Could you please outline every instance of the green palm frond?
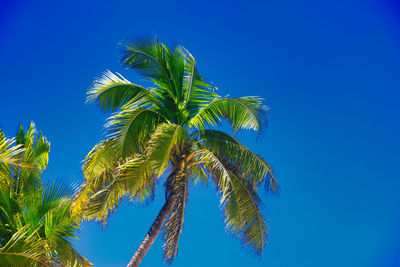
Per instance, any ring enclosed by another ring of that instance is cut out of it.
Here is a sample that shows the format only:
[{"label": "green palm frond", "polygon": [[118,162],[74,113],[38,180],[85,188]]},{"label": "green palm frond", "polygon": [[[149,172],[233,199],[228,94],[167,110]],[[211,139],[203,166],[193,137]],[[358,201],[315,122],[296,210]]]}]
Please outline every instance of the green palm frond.
[{"label": "green palm frond", "polygon": [[201,109],[188,121],[187,126],[190,128],[195,128],[203,131],[208,126],[215,126],[221,124],[221,119],[224,118],[230,122],[235,132],[244,129],[250,129],[261,133],[265,122],[266,112],[268,108],[262,104],[262,99],[255,97],[240,97],[236,98],[221,98],[213,101]]},{"label": "green palm frond", "polygon": [[46,169],[49,161],[50,143],[42,133],[38,132],[33,122],[32,121],[26,133],[21,125],[16,137],[17,144],[21,146],[24,150],[20,158],[20,160],[23,165],[18,167],[13,173],[13,184],[14,190],[18,193],[24,190],[36,189],[40,187],[42,182],[41,177],[42,172]]},{"label": "green palm frond", "polygon": [[[193,84],[195,79],[195,75],[197,74],[196,66],[196,62],[194,58],[189,51],[188,51],[183,47],[179,47],[176,49],[177,53],[180,53],[185,60],[184,75],[182,83],[182,88],[184,92],[184,104],[187,104],[191,98],[192,88],[193,90]],[[196,78],[200,78],[198,74]]]},{"label": "green palm frond", "polygon": [[23,166],[27,167],[28,166],[21,161],[21,157],[24,150],[21,145],[15,145],[15,139],[7,139],[2,131],[0,129],[0,189],[6,190],[10,184],[14,183],[11,176],[15,171],[18,166]]},{"label": "green palm frond", "polygon": [[15,143],[15,139],[9,139],[5,138],[4,132],[0,130],[0,164],[19,164],[20,162],[20,157],[23,150],[21,145],[14,145]]},{"label": "green palm frond", "polygon": [[122,164],[118,168],[118,176],[121,181],[124,182],[127,188],[127,194],[131,201],[144,202],[151,200],[154,194],[156,178],[152,164],[148,157],[138,155],[128,160]]},{"label": "green palm frond", "polygon": [[131,42],[127,42],[123,45],[122,52],[122,59],[121,61],[124,66],[129,68],[136,69],[142,77],[147,78],[166,90],[173,99],[175,95],[175,87],[173,79],[168,66],[167,52],[164,45],[155,38],[144,38],[140,39],[137,39]]},{"label": "green palm frond", "polygon": [[49,259],[50,250],[45,239],[38,237],[38,229],[32,230],[30,225],[26,225],[18,230],[4,246],[0,248],[0,265],[3,266],[27,266],[44,265],[54,260],[50,257]]},{"label": "green palm frond", "polygon": [[95,145],[93,149],[89,152],[84,161],[83,167],[83,171],[85,179],[85,183],[80,187],[78,191],[72,199],[71,214],[74,216],[81,216],[82,220],[85,216],[83,210],[85,210],[89,200],[97,191],[102,190],[115,180],[115,169],[118,165],[122,154],[119,140],[115,138],[110,138]]},{"label": "green palm frond", "polygon": [[153,104],[157,104],[152,93],[144,87],[132,83],[119,74],[115,74],[107,70],[99,79],[95,81],[92,88],[87,92],[87,102],[91,103],[93,102],[97,102],[101,110],[106,111],[115,111],[126,103],[145,106]]},{"label": "green palm frond", "polygon": [[[72,189],[57,182],[44,186],[40,176],[47,166],[50,144],[41,132],[36,131],[36,126],[32,123],[26,132],[21,126],[17,134],[15,149],[22,150],[16,155],[19,162],[2,165],[8,167],[8,186],[1,189],[0,196],[0,266],[66,266],[72,261],[84,263],[83,257],[76,252],[68,256],[68,261],[62,260],[62,251],[68,251],[73,250],[70,239],[77,237],[73,234],[79,227],[77,217],[70,217],[69,213],[71,204],[70,199],[73,193]],[[6,150],[13,149],[8,141]],[[0,133],[0,144],[2,138]]]},{"label": "green palm frond", "polygon": [[89,219],[95,219],[101,221],[104,226],[107,220],[113,213],[117,209],[122,198],[126,194],[126,189],[124,183],[120,182],[119,180],[115,179],[110,184],[106,186],[90,197],[84,211],[85,216]]},{"label": "green palm frond", "polygon": [[194,164],[190,167],[189,172],[189,173],[192,179],[193,179],[192,182],[195,186],[196,185],[201,182],[202,182],[207,185],[208,183],[208,177],[206,172],[201,164]]},{"label": "green palm frond", "polygon": [[44,171],[47,167],[49,161],[50,143],[43,135],[44,134],[40,133],[38,138],[36,139],[34,147],[33,146],[34,153],[33,153],[35,165],[37,166],[40,171]]},{"label": "green palm frond", "polygon": [[4,246],[11,238],[13,234],[17,231],[19,226],[22,224],[20,216],[15,216],[18,215],[20,211],[20,207],[18,201],[13,197],[11,195],[7,190],[0,190],[0,247]]},{"label": "green palm frond", "polygon": [[266,189],[274,192],[278,190],[278,184],[271,166],[260,156],[250,150],[229,134],[215,130],[206,130],[198,133],[200,139],[204,140],[205,147],[214,152],[221,160],[226,161],[226,164],[231,166],[235,171],[240,172],[241,176],[245,178],[249,183],[253,184],[255,189],[260,183],[265,181]]},{"label": "green palm frond", "polygon": [[267,225],[261,211],[262,203],[256,192],[255,192],[250,184],[233,173],[229,171],[230,175],[230,183],[227,184],[227,188],[222,189],[223,193],[221,199],[221,203],[224,209],[226,228],[239,236],[244,244],[251,247],[257,254],[262,254],[267,238]]},{"label": "green palm frond", "polygon": [[[106,178],[101,175],[108,170],[112,170],[118,165],[118,161],[122,154],[120,149],[119,140],[115,138],[110,138],[95,145],[93,149],[89,152],[84,161],[83,168],[83,172],[86,179],[89,180],[98,179],[99,177]],[[103,184],[108,182],[111,180],[103,180]]]},{"label": "green palm frond", "polygon": [[206,149],[199,149],[196,153],[200,161],[205,162],[204,164],[211,175],[216,186],[221,194],[221,204],[224,209],[226,227],[241,238],[244,244],[253,248],[255,252],[261,254],[265,244],[267,236],[267,226],[260,210],[262,205],[261,201],[251,185],[244,179],[233,172],[213,153]]},{"label": "green palm frond", "polygon": [[167,167],[168,167],[172,151],[179,152],[180,147],[187,139],[186,131],[179,125],[171,124],[160,124],[152,136],[148,144],[146,155],[152,163],[153,169],[159,177],[163,174]]},{"label": "green palm frond", "polygon": [[121,145],[122,154],[133,154],[143,149],[151,134],[161,122],[165,122],[165,119],[157,112],[153,110],[144,108],[127,108],[110,117],[106,126],[110,138],[114,138],[119,140]]},{"label": "green palm frond", "polygon": [[66,248],[60,249],[57,255],[58,255],[58,259],[57,266],[74,267],[86,267],[93,266],[93,262],[92,264],[88,259],[81,255],[71,246],[67,246]]},{"label": "green palm frond", "polygon": [[189,116],[197,113],[198,110],[205,105],[216,99],[218,96],[214,91],[216,88],[204,81],[203,77],[198,73],[196,66],[196,62],[194,58],[188,50],[181,46],[178,46],[176,50],[184,59],[185,63],[185,71],[183,76],[182,89],[184,93],[184,100],[181,104],[182,107],[185,108],[188,113],[187,115]]}]

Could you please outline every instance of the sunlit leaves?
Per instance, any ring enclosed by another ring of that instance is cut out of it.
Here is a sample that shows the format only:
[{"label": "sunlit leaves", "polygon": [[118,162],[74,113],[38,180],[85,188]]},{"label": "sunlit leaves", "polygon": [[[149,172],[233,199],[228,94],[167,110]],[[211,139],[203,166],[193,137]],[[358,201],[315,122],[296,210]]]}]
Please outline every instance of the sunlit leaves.
[{"label": "sunlit leaves", "polygon": [[246,129],[262,132],[265,121],[267,107],[262,104],[262,100],[257,97],[240,97],[236,98],[221,98],[213,101],[198,111],[198,113],[189,120],[187,124],[190,127],[203,130],[210,126],[220,125],[222,117],[226,119],[231,123],[234,131]]},{"label": "sunlit leaves", "polygon": [[245,180],[241,178],[240,174],[231,169],[219,160],[217,156],[213,153],[204,149],[199,151],[198,155],[200,160],[205,161],[205,165],[212,177],[214,182],[218,189],[221,195],[221,204],[224,210],[226,227],[241,238],[244,244],[253,248],[255,252],[262,253],[267,237],[267,228],[266,223],[261,213],[261,209],[262,203],[252,185]]},{"label": "sunlit leaves", "polygon": [[42,181],[40,175],[47,167],[49,159],[50,143],[42,134],[37,131],[34,123],[32,122],[26,133],[21,125],[16,137],[16,142],[23,150],[20,158],[20,165],[12,171],[13,181],[11,185],[16,193],[18,193],[22,191],[25,186],[27,190],[40,187]]},{"label": "sunlit leaves", "polygon": [[32,231],[30,225],[26,225],[15,232],[5,245],[0,248],[0,266],[11,266],[15,265],[24,266],[28,266],[43,265],[48,264],[54,259],[47,256],[51,251],[47,244],[46,240],[41,238],[37,238],[37,234],[38,228],[36,231]]},{"label": "sunlit leaves", "polygon": [[8,170],[1,173],[7,175],[7,179],[2,181],[7,185],[1,188],[0,197],[0,266],[73,266],[91,266],[90,262],[74,250],[70,240],[77,237],[73,233],[80,227],[78,218],[69,216],[71,202],[70,201],[73,193],[72,189],[55,182],[47,186],[43,185],[40,175],[47,168],[50,144],[43,135],[38,133],[33,123],[26,132],[21,126],[16,137],[16,146],[12,147],[12,142],[6,140],[1,132],[0,137],[0,148],[2,156],[8,153],[7,157],[12,156],[12,161],[3,159],[2,166]]},{"label": "sunlit leaves", "polygon": [[121,151],[124,155],[137,153],[139,149],[143,150],[144,146],[149,139],[151,134],[156,128],[159,123],[166,121],[158,112],[144,108],[127,108],[110,117],[106,127],[109,135],[111,138],[115,138],[119,140],[121,147]]},{"label": "sunlit leaves", "polygon": [[261,156],[254,153],[229,134],[215,130],[206,130],[198,133],[200,139],[202,139],[205,146],[219,156],[220,159],[240,173],[242,177],[246,179],[251,184],[256,188],[261,183],[265,181],[266,189],[274,192],[278,190],[278,185],[272,168]]},{"label": "sunlit leaves", "polygon": [[157,129],[152,136],[148,144],[148,150],[146,154],[151,162],[152,161],[154,172],[159,176],[161,176],[168,166],[171,155],[173,149],[179,153],[180,146],[184,143],[187,138],[186,133],[182,127],[178,125],[170,124],[161,124]]},{"label": "sunlit leaves", "polygon": [[116,110],[125,104],[145,105],[149,105],[153,103],[154,96],[146,89],[138,85],[132,83],[127,80],[119,74],[115,74],[107,70],[99,79],[95,81],[91,89],[88,91],[87,102],[97,102],[101,110],[106,111],[114,111]]}]

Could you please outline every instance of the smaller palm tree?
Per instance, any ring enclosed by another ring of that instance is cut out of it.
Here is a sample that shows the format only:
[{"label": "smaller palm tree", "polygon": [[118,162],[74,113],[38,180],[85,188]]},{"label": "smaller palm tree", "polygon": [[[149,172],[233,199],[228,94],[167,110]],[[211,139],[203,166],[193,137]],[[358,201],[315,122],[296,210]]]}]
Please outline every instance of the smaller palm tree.
[{"label": "smaller palm tree", "polygon": [[21,127],[15,140],[5,139],[4,133],[0,131],[0,226],[0,266],[90,266],[91,264],[88,260],[75,251],[70,242],[71,238],[76,238],[74,233],[79,227],[78,219],[68,216],[71,204],[71,197],[74,191],[70,188],[54,182],[48,186],[44,186],[40,176],[47,166],[50,144],[45,137],[37,132],[33,122],[27,132]]}]

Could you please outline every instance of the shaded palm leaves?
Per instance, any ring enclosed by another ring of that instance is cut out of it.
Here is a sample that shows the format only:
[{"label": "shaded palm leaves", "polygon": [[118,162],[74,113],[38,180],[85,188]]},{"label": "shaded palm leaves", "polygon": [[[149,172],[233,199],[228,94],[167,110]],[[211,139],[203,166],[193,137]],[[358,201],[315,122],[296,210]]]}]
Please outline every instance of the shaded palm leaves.
[{"label": "shaded palm leaves", "polygon": [[[41,178],[41,174],[47,167],[50,144],[42,134],[37,133],[33,122],[26,132],[21,126],[16,138],[17,145],[13,147],[9,146],[1,152],[1,162],[4,170],[1,174],[6,174],[0,193],[0,266],[7,266],[90,266],[90,262],[74,250],[70,242],[71,238],[76,238],[74,233],[79,227],[78,220],[69,216],[73,190],[55,183],[44,187]],[[5,135],[1,132],[0,137]],[[6,154],[8,159],[4,160]]]},{"label": "shaded palm leaves", "polygon": [[97,102],[103,111],[116,111],[110,118],[106,126],[108,138],[96,145],[86,158],[83,168],[86,180],[80,194],[76,196],[73,212],[77,214],[84,210],[86,219],[96,219],[105,222],[109,216],[118,206],[119,201],[125,196],[134,201],[145,201],[152,198],[156,182],[166,171],[171,170],[165,183],[166,187],[166,197],[177,197],[178,201],[164,225],[164,259],[170,263],[176,255],[180,235],[184,219],[185,206],[188,196],[189,181],[207,183],[209,176],[221,195],[221,204],[224,210],[226,226],[258,253],[262,253],[266,241],[267,227],[261,212],[262,203],[256,191],[263,182],[268,190],[276,191],[278,186],[270,165],[261,157],[252,152],[228,134],[208,128],[221,125],[223,118],[230,122],[234,131],[244,130],[254,130],[261,134],[265,124],[267,108],[259,97],[243,97],[231,98],[218,96],[214,87],[205,81],[197,71],[195,58],[182,46],[169,47],[155,39],[140,39],[124,44],[122,50],[122,65],[136,70],[145,80],[154,84],[153,88],[148,89],[132,83],[121,76],[107,72],[97,81],[88,93],[88,102]]}]

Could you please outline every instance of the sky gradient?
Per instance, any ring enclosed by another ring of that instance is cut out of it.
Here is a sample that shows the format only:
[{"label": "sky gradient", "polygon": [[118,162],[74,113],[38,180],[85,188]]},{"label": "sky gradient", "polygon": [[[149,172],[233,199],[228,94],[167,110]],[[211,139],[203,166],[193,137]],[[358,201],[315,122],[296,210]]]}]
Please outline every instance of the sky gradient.
[{"label": "sky gradient", "polygon": [[[399,194],[400,180],[398,169],[400,157],[399,89],[400,81],[400,1],[388,0],[321,1],[194,1],[60,1],[40,0],[8,1],[0,0],[0,126],[9,137],[14,136],[20,123],[27,127],[32,119],[51,142],[50,164],[45,174],[46,182],[56,177],[67,182],[82,181],[81,162],[89,151],[103,136],[106,114],[102,114],[94,104],[85,104],[86,92],[94,79],[107,69],[120,73],[133,82],[141,84],[134,72],[119,66],[118,42],[143,35],[157,35],[162,41],[185,46],[197,60],[199,72],[218,87],[220,95],[240,96],[255,95],[263,97],[270,108],[268,126],[262,138],[257,141],[255,134],[238,134],[238,139],[255,152],[262,154],[275,169],[281,189],[279,196],[262,195],[265,216],[269,225],[269,241],[261,259],[257,258],[235,238],[225,232],[217,196],[213,187],[191,188],[178,254],[172,266],[267,266],[271,267],[358,266],[400,266]],[[141,207],[124,202],[103,230],[99,223],[84,223],[79,234],[80,240],[74,242],[76,249],[98,266],[126,266],[162,206],[163,194],[160,188],[152,205]],[[163,266],[161,242],[159,237],[144,259],[142,266]]]}]

